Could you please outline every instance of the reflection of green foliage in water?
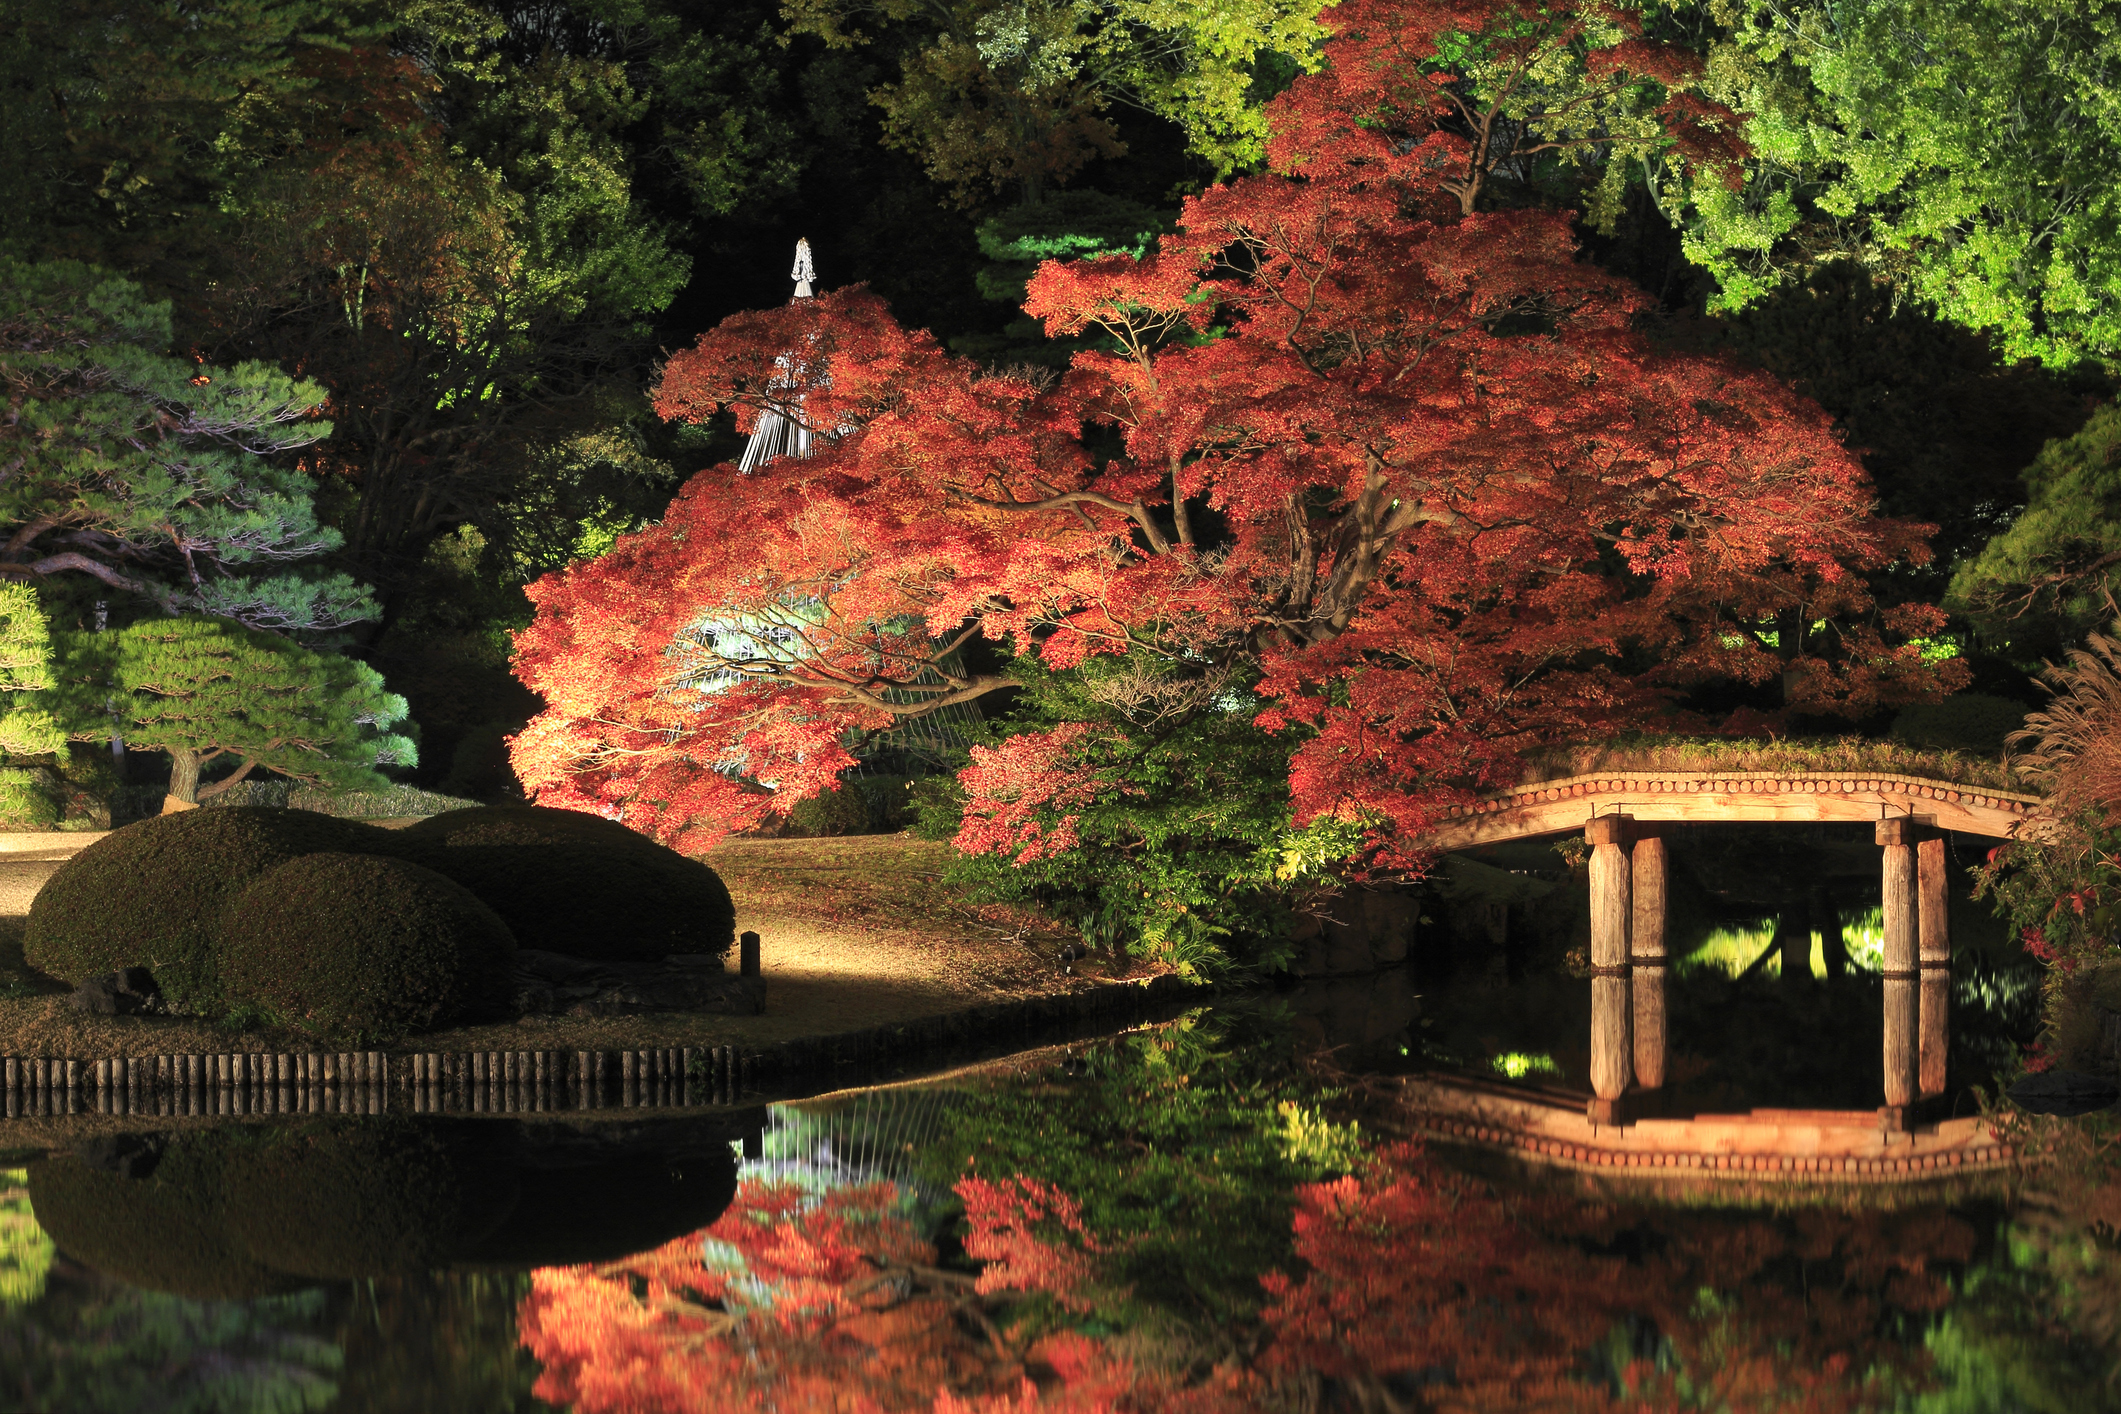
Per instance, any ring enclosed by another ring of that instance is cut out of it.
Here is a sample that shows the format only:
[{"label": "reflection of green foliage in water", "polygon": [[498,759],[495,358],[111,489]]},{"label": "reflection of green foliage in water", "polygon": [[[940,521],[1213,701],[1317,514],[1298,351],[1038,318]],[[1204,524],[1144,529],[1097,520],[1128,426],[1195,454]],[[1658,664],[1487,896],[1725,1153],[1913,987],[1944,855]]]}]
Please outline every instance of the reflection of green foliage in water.
[{"label": "reflection of green foliage in water", "polygon": [[1359,1150],[1351,1127],[1333,1125],[1319,1114],[1320,1090],[1300,1077],[1285,1045],[1272,1046],[1252,1020],[1193,1014],[1184,1020],[1089,1047],[1078,1075],[1060,1067],[1035,1080],[966,1094],[947,1120],[943,1136],[921,1156],[930,1179],[947,1183],[966,1172],[997,1180],[1021,1173],[1055,1185],[1081,1203],[1083,1220],[1105,1249],[1101,1273],[1126,1294],[1095,1311],[1094,1325],[1173,1334],[1181,1327],[1226,1335],[1260,1305],[1259,1274],[1288,1265],[1294,1185],[1343,1171]]},{"label": "reflection of green foliage in water", "polygon": [[341,1352],[329,1342],[298,1331],[321,1315],[325,1298],[318,1292],[242,1303],[202,1302],[98,1280],[84,1286],[55,1287],[33,1306],[0,1309],[0,1368],[8,1372],[8,1391],[28,1393],[37,1409],[65,1410],[72,1414],[301,1414],[325,1408],[336,1394]]},{"label": "reflection of green foliage in water", "polygon": [[1916,1414],[1968,1414],[1995,1409],[2035,1411],[2044,1414],[2121,1405],[2121,1248],[2121,1123],[2105,1113],[2071,1119],[2031,1116],[2006,1108],[1997,1117],[2005,1137],[2020,1148],[2021,1179],[2016,1206],[1999,1227],[1995,1258],[1968,1275],[1959,1299],[1928,1335],[1944,1388],[1927,1402],[1916,1405]]},{"label": "reflection of green foliage in water", "polygon": [[2121,1291],[2121,1258],[2069,1215],[2034,1209],[2003,1225],[1995,1263],[1969,1271],[1955,1304],[1932,1326],[1925,1339],[1940,1387],[1912,1401],[1910,1414],[1985,1414],[1999,1410],[2060,1414],[2112,1406],[2121,1369],[2112,1340],[2115,1311],[2107,1308]]},{"label": "reflection of green foliage in water", "polygon": [[54,1245],[34,1219],[29,1201],[26,1171],[19,1169],[0,1170],[0,1309],[19,1308],[37,1300],[44,1290],[46,1276],[53,1261]]},{"label": "reflection of green foliage in water", "polygon": [[444,1414],[527,1414],[550,1407],[530,1395],[539,1374],[538,1362],[518,1344],[516,1314],[531,1279],[524,1273],[435,1272],[357,1282],[335,1295],[332,1323],[346,1362],[331,1414],[401,1414],[412,1409]]}]

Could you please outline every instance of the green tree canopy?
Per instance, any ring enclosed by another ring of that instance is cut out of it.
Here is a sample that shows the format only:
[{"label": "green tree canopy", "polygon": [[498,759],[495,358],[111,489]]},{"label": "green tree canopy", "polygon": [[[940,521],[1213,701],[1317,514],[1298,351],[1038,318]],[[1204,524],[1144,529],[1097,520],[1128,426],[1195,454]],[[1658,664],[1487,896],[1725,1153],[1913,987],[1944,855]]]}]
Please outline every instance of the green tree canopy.
[{"label": "green tree canopy", "polygon": [[0,756],[35,756],[62,750],[68,737],[58,718],[49,709],[42,695],[54,686],[53,667],[54,650],[47,620],[31,587],[18,582],[0,582]]},{"label": "green tree canopy", "polygon": [[1261,162],[1268,133],[1262,106],[1282,78],[1316,68],[1321,0],[783,0],[783,11],[796,32],[816,35],[835,46],[863,45],[888,36],[899,53],[900,77],[869,94],[883,113],[888,143],[919,156],[928,172],[966,206],[980,205],[994,191],[1013,190],[1026,205],[1035,205],[1093,158],[1124,153],[1116,127],[1101,114],[1117,100],[1178,124],[1192,147],[1222,175]]},{"label": "green tree canopy", "polygon": [[[742,195],[725,153],[764,153],[744,105],[708,90],[728,56],[714,35],[688,34],[662,3],[524,5],[476,0],[218,0],[132,7],[113,0],[25,0],[0,12],[0,116],[10,137],[10,171],[0,179],[0,249],[26,259],[87,252],[175,298],[178,342],[217,360],[299,368],[333,412],[309,460],[331,489],[319,512],[340,534],[335,558],[394,607],[429,543],[468,523],[499,544],[551,496],[525,492],[558,447],[640,407],[636,373],[650,346],[648,322],[688,277],[675,228],[636,193],[636,168],[652,167],[665,187],[703,182],[698,209],[725,209]],[[213,603],[210,610],[253,619],[241,604]]]},{"label": "green tree canopy", "polygon": [[[260,768],[300,780],[353,789],[382,787],[377,766],[415,764],[413,742],[390,731],[406,716],[405,700],[386,691],[379,673],[354,659],[318,652],[225,619],[151,619],[111,632],[60,635],[60,699],[77,738],[106,737],[113,728],[134,748],[162,750],[172,759],[171,796],[188,804],[221,793]],[[201,774],[225,758],[236,762],[234,773],[202,787]]]},{"label": "green tree canopy", "polygon": [[2121,616],[2121,470],[2121,407],[2109,405],[2074,435],[2049,442],[2023,476],[2028,501],[2024,511],[1960,568],[1950,585],[1953,604],[2025,661],[2052,655]]},{"label": "green tree canopy", "polygon": [[1968,329],[1995,331],[2007,355],[2062,366],[2121,353],[2121,123],[2121,5],[2108,0],[1708,0],[1707,11],[1724,28],[1711,45],[1711,92],[1748,115],[1744,134],[1752,149],[1741,188],[1663,178],[1667,201],[1689,210],[1686,253],[1717,276],[1721,308],[1738,308],[1822,259],[1855,254]]},{"label": "green tree canopy", "polygon": [[73,262],[0,263],[0,393],[7,401],[1,432],[0,573],[21,580],[80,574],[173,611],[224,614],[254,626],[297,631],[335,628],[373,613],[365,592],[343,574],[319,574],[289,567],[335,549],[340,537],[317,522],[311,480],[290,455],[330,435],[332,425],[317,418],[324,389],[259,362],[223,369],[170,356],[170,305],[148,299],[131,280]]}]

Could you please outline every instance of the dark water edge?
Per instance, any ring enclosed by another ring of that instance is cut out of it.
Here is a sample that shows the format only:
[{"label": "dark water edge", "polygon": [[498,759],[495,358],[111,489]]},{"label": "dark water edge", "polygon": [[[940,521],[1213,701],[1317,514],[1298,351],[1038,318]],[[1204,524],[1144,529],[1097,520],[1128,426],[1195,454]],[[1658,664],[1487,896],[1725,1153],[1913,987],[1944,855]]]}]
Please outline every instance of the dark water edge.
[{"label": "dark water edge", "polygon": [[[1406,970],[1175,1007],[1122,1032],[1041,1036],[1047,1047],[968,1072],[975,1055],[880,1058],[828,1094],[770,1104],[592,1117],[319,1116],[102,1138],[31,1158],[0,1187],[0,1410],[548,1410],[538,1382],[595,1371],[567,1342],[563,1303],[590,1291],[632,1301],[655,1251],[733,1261],[704,1231],[770,1183],[800,1184],[821,1203],[850,1192],[888,1193],[891,1221],[934,1246],[937,1270],[971,1273],[954,1185],[967,1174],[1032,1176],[1080,1196],[1088,1221],[1133,1234],[1118,1261],[1127,1280],[1082,1313],[1040,1297],[995,1310],[1094,1342],[1123,1337],[1194,1378],[1259,1346],[1263,1272],[1303,1273],[1291,1230],[1303,1188],[1394,1150],[1392,1115],[1367,1082],[1439,1062],[1478,1067],[1541,1053],[1568,1079],[1568,978],[1542,999],[1483,978],[1439,983]],[[1400,1194],[1460,1194],[1377,1247],[1377,1262],[1436,1271],[1424,1303],[1449,1290],[1459,1229],[1509,1233],[1513,1280],[1544,1282],[1521,1330],[1585,1392],[1615,1399],[1640,1377],[1676,1381],[1731,1408],[1762,1408],[1794,1362],[1824,1381],[1811,1407],[1946,1410],[2110,1408],[2121,1285],[2109,1244],[2070,1204],[2037,1193],[1798,1204],[1631,1201],[1436,1151],[1396,1160]],[[1372,1368],[1286,1371],[1226,1407],[1421,1408],[1455,1388],[1462,1407],[1516,1407],[1485,1394],[1478,1359],[1409,1366],[1382,1355]],[[1835,1050],[1816,1067],[1837,1085],[1874,1064],[1851,990],[1792,1044]],[[1748,1016],[1770,1037],[1791,1020],[1745,987],[1703,993],[1702,1027],[1741,1043]],[[880,1385],[874,1353],[828,1374],[895,1407],[929,1408],[913,1383]],[[1774,1085],[1776,1054],[1737,1043],[1717,1097]],[[817,1371],[787,1364],[768,1391],[798,1408]],[[733,1409],[701,1386],[649,1407]],[[1462,1315],[1516,1299],[1499,1290],[1465,1292]],[[710,1382],[728,1374],[693,1354],[677,1367]],[[1026,1369],[1057,1398],[1062,1378],[1035,1360]],[[1365,1318],[1383,1331],[1409,1314],[1386,1306]],[[958,1351],[967,1381],[1001,1376]],[[1413,1327],[1390,1348],[1417,1351]]]}]

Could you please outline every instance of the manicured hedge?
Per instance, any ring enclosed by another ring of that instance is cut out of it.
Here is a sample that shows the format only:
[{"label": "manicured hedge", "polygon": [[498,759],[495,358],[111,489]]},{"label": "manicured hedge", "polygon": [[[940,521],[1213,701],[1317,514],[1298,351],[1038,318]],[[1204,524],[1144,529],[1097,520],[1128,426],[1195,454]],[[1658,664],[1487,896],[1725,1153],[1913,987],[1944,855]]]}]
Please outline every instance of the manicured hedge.
[{"label": "manicured hedge", "polygon": [[399,852],[389,830],[306,812],[264,808],[226,808],[155,817],[120,829],[82,850],[53,874],[32,902],[24,938],[24,957],[33,967],[69,983],[134,965],[149,967],[167,997],[190,1010],[213,1011],[223,1004],[213,955],[220,919],[225,907],[257,879],[293,859],[324,851],[387,855]]},{"label": "manicured hedge", "polygon": [[222,913],[217,951],[222,996],[232,1005],[256,1004],[286,1024],[317,1033],[386,1039],[463,1020],[487,1020],[504,1014],[511,996],[514,938],[499,916],[466,889],[433,871],[404,860],[328,851],[292,859],[260,877]]},{"label": "manicured hedge", "polygon": [[486,902],[508,923],[520,946],[595,958],[657,960],[672,953],[725,954],[734,943],[734,908],[725,885],[712,869],[615,822],[584,813],[526,806],[472,808],[433,817],[397,833],[407,856],[457,881]]},{"label": "manicured hedge", "polygon": [[734,908],[716,872],[612,821],[580,813],[523,806],[464,809],[397,831],[295,809],[227,807],[156,817],[118,830],[84,850],[54,873],[32,905],[23,949],[29,964],[70,984],[133,965],[148,967],[173,1005],[204,1015],[252,1004],[313,1032],[381,1037],[498,1014],[510,999],[509,953],[518,945],[596,958],[656,960],[673,953],[726,955],[734,940]]}]

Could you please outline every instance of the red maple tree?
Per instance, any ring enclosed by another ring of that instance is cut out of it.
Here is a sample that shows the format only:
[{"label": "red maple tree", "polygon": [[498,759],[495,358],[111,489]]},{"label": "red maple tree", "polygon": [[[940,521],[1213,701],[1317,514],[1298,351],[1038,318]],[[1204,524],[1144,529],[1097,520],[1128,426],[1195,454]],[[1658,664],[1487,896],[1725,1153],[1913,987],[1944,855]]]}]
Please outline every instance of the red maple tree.
[{"label": "red maple tree", "polygon": [[[1307,728],[1290,773],[1300,819],[1330,813],[1375,823],[1380,842],[1411,838],[1460,792],[1497,780],[1525,748],[1651,720],[1685,687],[1715,679],[1781,684],[1784,711],[1860,713],[1950,686],[1958,665],[1930,665],[1908,639],[1937,625],[1933,610],[1874,606],[1863,572],[1926,553],[1918,527],[1878,520],[1866,478],[1819,410],[1767,376],[1715,359],[1665,352],[1635,328],[1650,297],[1582,259],[1566,212],[1478,209],[1465,186],[1494,145],[1439,62],[1439,37],[1516,25],[1522,6],[1350,0],[1333,11],[1327,69],[1274,100],[1270,169],[1196,196],[1155,254],[1044,265],[1025,306],[1053,334],[1102,336],[1058,382],[953,358],[859,287],[728,320],[668,363],[656,404],[666,418],[797,416],[819,435],[815,456],[699,473],[659,524],[531,590],[539,615],[517,639],[517,671],[551,706],[515,743],[516,768],[545,802],[612,811],[667,836],[742,826],[828,785],[849,763],[848,738],[1008,684],[963,666],[977,636],[1063,669],[1095,653],[1146,653],[1177,677],[1246,665],[1268,726]],[[1666,111],[1675,140],[1711,161],[1716,117],[1685,97],[1682,59],[1634,38],[1585,71],[1674,86]],[[1815,628],[1803,641],[1761,632],[1779,618]],[[1010,803],[977,796],[971,819]],[[1067,753],[1027,743],[1058,769]]]}]

